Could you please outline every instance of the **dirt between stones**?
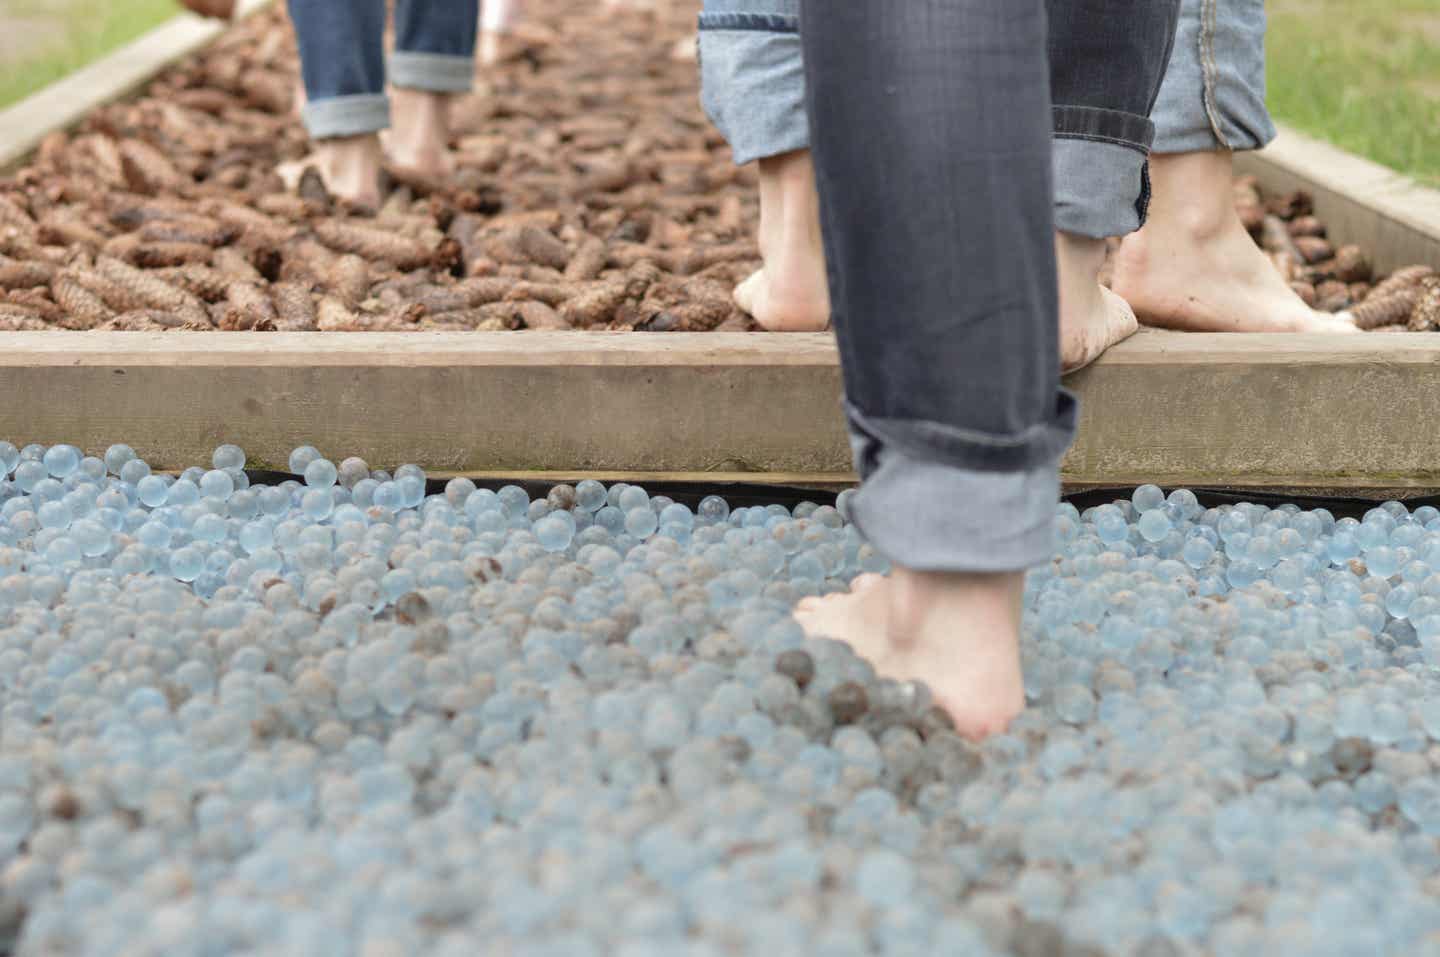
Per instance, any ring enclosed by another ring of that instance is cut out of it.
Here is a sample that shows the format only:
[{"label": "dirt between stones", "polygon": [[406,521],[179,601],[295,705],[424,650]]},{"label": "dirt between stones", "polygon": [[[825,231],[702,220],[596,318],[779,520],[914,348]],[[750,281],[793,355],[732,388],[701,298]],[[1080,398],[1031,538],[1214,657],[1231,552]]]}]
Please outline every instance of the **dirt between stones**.
[{"label": "dirt between stones", "polygon": [[[753,168],[738,168],[699,106],[696,64],[673,54],[694,30],[696,3],[661,4],[659,10],[613,14],[601,4],[530,0],[526,38],[503,64],[482,70],[476,92],[457,101],[452,117],[459,172],[445,181],[426,181],[392,171],[389,193],[378,212],[335,203],[314,179],[299,194],[287,193],[274,168],[309,151],[295,108],[298,59],[285,15],[276,8],[250,19],[159,78],[137,99],[99,109],[73,132],[49,136],[29,166],[0,181],[0,330],[309,330],[336,331],[517,330],[752,331],[759,328],[732,303],[732,287],[760,265],[754,237],[758,214]],[[1244,179],[1236,184],[1237,207],[1283,273],[1316,305],[1333,311],[1374,306],[1369,265],[1360,249],[1331,249],[1305,195],[1264,198]],[[1434,328],[1440,292],[1427,270],[1399,274],[1366,322],[1390,328]]]}]

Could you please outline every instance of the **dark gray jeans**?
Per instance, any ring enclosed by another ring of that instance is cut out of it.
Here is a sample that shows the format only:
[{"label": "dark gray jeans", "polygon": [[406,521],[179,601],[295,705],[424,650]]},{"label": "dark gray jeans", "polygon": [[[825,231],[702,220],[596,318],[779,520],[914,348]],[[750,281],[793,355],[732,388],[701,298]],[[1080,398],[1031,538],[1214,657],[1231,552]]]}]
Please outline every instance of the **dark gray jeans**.
[{"label": "dark gray jeans", "polygon": [[[1160,86],[1175,26],[1176,0],[1054,0],[1048,31],[1045,0],[846,0],[802,0],[801,20],[810,138],[815,160],[836,334],[844,373],[846,404],[862,485],[851,507],[856,523],[881,552],[904,566],[923,570],[1000,571],[1024,569],[1050,558],[1059,461],[1075,432],[1076,400],[1059,385],[1055,231],[1058,205],[1052,205],[1052,135],[1132,153],[1140,171],[1154,130],[1146,116]],[[1133,215],[1144,217],[1144,186],[1132,200]]]}]

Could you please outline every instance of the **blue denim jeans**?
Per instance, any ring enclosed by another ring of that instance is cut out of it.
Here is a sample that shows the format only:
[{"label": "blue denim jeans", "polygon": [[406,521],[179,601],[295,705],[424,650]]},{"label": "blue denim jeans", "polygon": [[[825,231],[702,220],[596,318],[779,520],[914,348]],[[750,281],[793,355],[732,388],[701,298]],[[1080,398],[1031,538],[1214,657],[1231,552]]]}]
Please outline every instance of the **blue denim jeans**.
[{"label": "blue denim jeans", "polygon": [[1264,0],[1182,0],[1180,22],[1173,54],[1152,116],[1158,129],[1153,149],[1158,153],[1259,149],[1272,140],[1277,132],[1266,107],[1264,38],[1266,26]]},{"label": "blue denim jeans", "polygon": [[[312,138],[342,137],[376,132],[389,126],[389,103],[384,91],[387,78],[382,45],[386,19],[386,0],[289,0],[289,11],[297,36],[307,101],[303,111],[303,120]],[[397,0],[395,7],[395,50],[389,62],[389,81],[396,86],[442,93],[467,92],[472,86],[479,0]]]},{"label": "blue denim jeans", "polygon": [[[1103,4],[1082,0],[1053,0],[1047,4],[1047,33],[1055,114],[1053,154],[1056,225],[1062,230],[1088,236],[1119,236],[1140,227],[1149,196],[1145,153],[1260,148],[1276,133],[1264,103],[1264,0],[1181,0],[1178,14],[1173,2]],[[807,147],[799,26],[800,0],[706,0],[700,19],[702,101],[711,119],[731,143],[737,164]],[[1141,98],[1121,90],[1127,77],[1151,77],[1156,56],[1169,59],[1162,86]],[[1171,33],[1173,50],[1155,40],[1164,29]]]}]

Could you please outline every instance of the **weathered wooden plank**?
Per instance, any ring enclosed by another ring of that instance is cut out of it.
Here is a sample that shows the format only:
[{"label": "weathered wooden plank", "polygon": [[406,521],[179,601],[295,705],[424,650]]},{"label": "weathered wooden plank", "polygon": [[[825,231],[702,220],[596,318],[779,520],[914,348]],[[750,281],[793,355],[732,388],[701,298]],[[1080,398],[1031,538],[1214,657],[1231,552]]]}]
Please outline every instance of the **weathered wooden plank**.
[{"label": "weathered wooden plank", "polygon": [[1440,191],[1424,187],[1397,172],[1290,129],[1282,129],[1276,140],[1260,152],[1236,154],[1236,169],[1255,175],[1266,192],[1285,193],[1301,188],[1313,194],[1317,214],[1326,224],[1331,238],[1346,243],[1356,243],[1366,250],[1381,273],[1407,265],[1422,263],[1440,267]]},{"label": "weathered wooden plank", "polygon": [[[245,446],[256,466],[282,467],[290,447],[308,441],[333,455],[360,454],[378,465],[414,461],[436,472],[488,475],[546,473],[555,479],[596,472],[737,479],[810,476],[826,484],[845,480],[851,468],[839,403],[840,374],[833,344],[824,335],[527,333],[331,334],[25,333],[0,338],[0,436],[14,442],[73,442],[91,450],[127,440],[158,467],[176,468],[202,461],[214,445],[228,440]],[[1063,464],[1063,478],[1071,486],[1162,484],[1215,487],[1440,490],[1440,432],[1426,426],[1440,417],[1440,336],[1311,337],[1177,334],[1145,331],[1067,381],[1082,398],[1080,437]]]}]

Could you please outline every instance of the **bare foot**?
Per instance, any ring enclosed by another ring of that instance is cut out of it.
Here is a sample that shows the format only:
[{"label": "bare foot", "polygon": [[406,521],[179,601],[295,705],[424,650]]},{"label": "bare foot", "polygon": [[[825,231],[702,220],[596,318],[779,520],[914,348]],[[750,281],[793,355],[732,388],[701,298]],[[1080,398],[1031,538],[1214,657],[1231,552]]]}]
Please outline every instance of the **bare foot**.
[{"label": "bare foot", "polygon": [[392,125],[384,140],[384,150],[390,162],[401,169],[431,178],[441,178],[453,175],[455,167],[449,148],[449,107],[452,95],[404,88],[396,88],[391,91]]},{"label": "bare foot", "polygon": [[1151,158],[1153,197],[1146,226],[1123,240],[1114,262],[1112,288],[1132,306],[1141,323],[1188,331],[1357,333],[1353,323],[1310,309],[1289,286],[1246,232],[1233,206],[1231,154],[1227,151],[1156,155]]},{"label": "bare foot", "polygon": [[830,305],[813,164],[808,149],[762,159],[759,163],[760,197],[759,244],[764,267],[735,287],[734,298],[738,307],[768,331],[821,331],[829,325]]},{"label": "bare foot", "polygon": [[319,140],[312,154],[300,160],[282,164],[276,170],[290,191],[297,190],[306,168],[314,168],[320,175],[325,186],[332,196],[359,206],[374,208],[379,206],[379,179],[382,155],[377,135],[372,134],[359,136]]},{"label": "bare foot", "polygon": [[888,576],[860,576],[849,592],[801,600],[794,615],[810,636],[842,639],[873,664],[880,676],[926,682],[937,704],[949,713],[959,733],[976,740],[1002,732],[1025,705],[1018,647],[1024,572],[989,574],[915,572],[898,567]]},{"label": "bare foot", "polygon": [[1110,347],[1133,334],[1139,328],[1135,315],[1125,300],[1100,284],[1100,272],[1106,256],[1106,240],[1057,231],[1056,247],[1059,286],[1061,373],[1070,373],[1092,363]]}]

